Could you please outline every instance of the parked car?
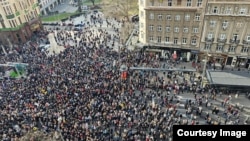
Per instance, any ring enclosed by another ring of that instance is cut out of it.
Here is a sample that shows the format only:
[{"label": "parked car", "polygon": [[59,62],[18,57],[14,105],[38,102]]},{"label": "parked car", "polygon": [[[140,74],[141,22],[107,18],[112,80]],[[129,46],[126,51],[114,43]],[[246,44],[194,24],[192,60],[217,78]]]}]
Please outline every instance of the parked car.
[{"label": "parked car", "polygon": [[85,23],[80,23],[82,24],[75,24],[74,27],[84,27]]},{"label": "parked car", "polygon": [[49,23],[50,26],[57,26],[59,24],[57,23]]},{"label": "parked car", "polygon": [[39,49],[42,51],[46,51],[47,49],[51,47],[50,44],[41,44],[40,46],[39,44]]},{"label": "parked car", "polygon": [[77,27],[73,28],[73,31],[81,31],[81,28]]}]

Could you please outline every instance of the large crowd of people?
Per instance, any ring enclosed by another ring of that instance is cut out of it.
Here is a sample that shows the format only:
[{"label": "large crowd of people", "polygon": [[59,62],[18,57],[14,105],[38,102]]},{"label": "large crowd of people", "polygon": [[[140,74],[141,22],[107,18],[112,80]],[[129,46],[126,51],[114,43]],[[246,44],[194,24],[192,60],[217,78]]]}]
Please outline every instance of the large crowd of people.
[{"label": "large crowd of people", "polygon": [[[152,54],[139,51],[120,50],[119,52],[112,49],[119,38],[119,32],[116,34],[110,34],[104,29],[95,30],[90,27],[86,27],[83,31],[77,31],[74,36],[67,31],[60,31],[54,32],[56,41],[60,44],[65,45],[65,50],[58,54],[47,55],[46,51],[38,49],[37,43],[28,43],[18,47],[17,53],[1,56],[1,63],[12,61],[16,62],[21,61],[28,64],[26,77],[19,79],[4,78],[1,82],[0,91],[0,139],[7,141],[12,141],[17,140],[28,132],[36,130],[40,130],[46,133],[56,131],[60,132],[65,141],[106,140],[112,140],[116,141],[123,140],[133,141],[152,140],[163,141],[172,140],[172,126],[176,124],[200,124],[195,116],[200,116],[206,120],[208,124],[212,124],[209,113],[202,112],[202,107],[208,106],[211,96],[215,97],[216,93],[214,90],[208,91],[190,83],[186,80],[180,80],[176,77],[177,73],[168,73],[164,76],[160,75],[156,72],[136,71],[130,70],[130,67],[145,66],[150,66],[154,67],[156,63],[160,64],[159,58]],[[195,100],[185,101],[186,116],[177,110],[181,104],[176,95],[188,93],[193,91]],[[239,115],[239,111],[229,106],[227,108],[227,102],[231,99],[227,99],[223,105],[225,108],[224,118],[229,120],[233,117],[238,119]],[[93,18],[89,24],[94,25],[102,24],[106,21],[115,31],[120,30],[108,19],[103,21],[98,18]],[[126,77],[121,77],[120,65],[127,65],[128,68]],[[45,37],[50,31],[41,31],[36,34],[38,40]],[[211,112],[218,114],[218,109],[214,108]],[[68,45],[68,42],[74,42],[74,46]],[[220,120],[216,120],[220,125]],[[197,105],[198,109],[193,108]]]}]

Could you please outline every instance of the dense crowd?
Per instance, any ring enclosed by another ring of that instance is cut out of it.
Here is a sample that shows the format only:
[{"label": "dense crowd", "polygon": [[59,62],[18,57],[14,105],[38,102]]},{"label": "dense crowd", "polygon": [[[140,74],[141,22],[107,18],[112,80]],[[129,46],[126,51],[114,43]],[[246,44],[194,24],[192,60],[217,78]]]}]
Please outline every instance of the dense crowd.
[{"label": "dense crowd", "polygon": [[[0,93],[0,139],[7,141],[16,140],[28,132],[34,130],[40,130],[47,133],[55,131],[59,131],[66,141],[70,141],[77,140],[81,141],[88,140],[129,140],[134,141],[145,140],[147,141],[152,140],[163,141],[172,140],[172,135],[171,131],[174,124],[199,124],[195,116],[201,116],[208,121],[208,124],[212,124],[209,113],[202,113],[202,106],[208,106],[210,96],[215,97],[216,93],[214,90],[208,91],[208,89],[200,88],[196,85],[189,84],[187,80],[184,79],[180,81],[176,76],[180,74],[174,72],[170,73],[166,73],[166,77],[161,76],[156,72],[136,71],[130,70],[130,67],[145,66],[160,67],[160,62],[158,57],[152,54],[139,51],[120,50],[119,52],[111,50],[119,38],[119,32],[116,34],[110,34],[104,29],[94,30],[87,26],[83,31],[77,31],[74,36],[66,31],[62,31],[54,32],[56,41],[60,44],[65,45],[65,50],[59,54],[47,55],[46,51],[38,49],[37,43],[28,43],[18,47],[17,53],[1,56],[1,63],[12,61],[21,61],[29,64],[27,67],[27,77],[19,79],[13,79],[7,78],[1,80]],[[187,116],[185,117],[178,110],[180,103],[176,97],[176,95],[193,91],[195,100],[186,101],[185,106]],[[229,119],[233,116],[238,117],[240,112],[231,107],[227,107],[227,102],[231,99],[227,99],[223,105],[228,108],[225,112],[225,118]],[[117,31],[119,30],[108,19],[103,21],[98,18],[93,18],[90,22],[91,25],[108,23]],[[120,67],[124,63],[128,68],[128,76],[122,80]],[[37,39],[45,38],[49,31],[42,31],[37,34]],[[70,46],[67,42],[74,42],[75,46]],[[213,109],[217,115],[218,109]],[[81,38],[78,41],[75,37]]]}]

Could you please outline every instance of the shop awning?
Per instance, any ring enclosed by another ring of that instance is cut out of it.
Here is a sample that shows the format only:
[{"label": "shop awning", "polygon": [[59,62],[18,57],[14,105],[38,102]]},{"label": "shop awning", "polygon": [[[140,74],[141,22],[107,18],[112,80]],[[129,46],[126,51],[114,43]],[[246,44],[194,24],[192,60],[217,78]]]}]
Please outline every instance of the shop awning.
[{"label": "shop awning", "polygon": [[146,51],[151,52],[161,52],[161,50],[159,49],[146,49]]},{"label": "shop awning", "polygon": [[249,57],[245,56],[238,56],[238,58],[247,59]]},{"label": "shop awning", "polygon": [[198,54],[199,52],[199,50],[191,50],[191,53]]}]

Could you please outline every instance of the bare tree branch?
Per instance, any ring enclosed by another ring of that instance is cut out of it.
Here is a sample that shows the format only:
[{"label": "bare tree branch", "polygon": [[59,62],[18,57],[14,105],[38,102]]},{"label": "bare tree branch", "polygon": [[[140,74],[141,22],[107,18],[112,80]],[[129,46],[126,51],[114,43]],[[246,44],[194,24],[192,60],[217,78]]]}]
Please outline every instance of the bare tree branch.
[{"label": "bare tree branch", "polygon": [[105,9],[104,7],[104,12],[107,12],[104,14],[112,16],[119,16],[121,18],[126,18],[128,20],[130,19],[130,15],[131,16],[138,13],[138,8],[137,1],[135,0],[113,0],[107,1],[109,0],[103,0],[108,2],[105,3],[109,5],[109,7],[108,5]]}]

